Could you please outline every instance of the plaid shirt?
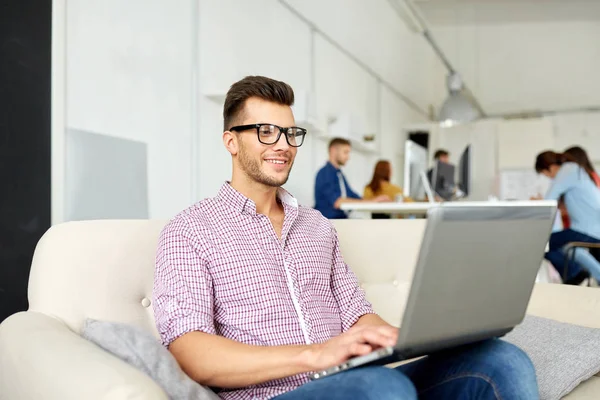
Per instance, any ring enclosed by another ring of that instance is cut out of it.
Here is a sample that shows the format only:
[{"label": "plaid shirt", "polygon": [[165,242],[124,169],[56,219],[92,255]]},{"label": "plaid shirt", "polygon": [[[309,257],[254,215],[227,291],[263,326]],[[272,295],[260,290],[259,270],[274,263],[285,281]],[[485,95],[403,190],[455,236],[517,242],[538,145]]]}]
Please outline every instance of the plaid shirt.
[{"label": "plaid shirt", "polygon": [[[179,214],[165,227],[160,236],[156,261],[153,304],[157,327],[165,347],[187,332],[198,331],[218,335],[250,345],[271,346],[322,343],[348,329],[363,315],[373,311],[358,284],[357,278],[343,260],[334,228],[318,211],[298,205],[296,199],[281,188],[278,194],[285,213],[281,240],[277,236],[267,216],[257,213],[255,203],[225,183],[216,198],[203,200]],[[225,390],[218,393],[223,399],[268,399],[292,390],[309,381],[305,373],[237,390]]]}]

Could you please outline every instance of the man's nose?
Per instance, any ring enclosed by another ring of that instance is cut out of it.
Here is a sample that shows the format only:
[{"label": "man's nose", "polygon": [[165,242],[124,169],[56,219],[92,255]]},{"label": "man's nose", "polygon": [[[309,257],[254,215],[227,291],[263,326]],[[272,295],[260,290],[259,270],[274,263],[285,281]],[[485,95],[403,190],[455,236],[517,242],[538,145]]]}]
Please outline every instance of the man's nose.
[{"label": "man's nose", "polygon": [[290,146],[289,145],[287,141],[286,134],[285,132],[282,132],[279,138],[275,144],[273,145],[273,149],[276,150],[288,150]]}]

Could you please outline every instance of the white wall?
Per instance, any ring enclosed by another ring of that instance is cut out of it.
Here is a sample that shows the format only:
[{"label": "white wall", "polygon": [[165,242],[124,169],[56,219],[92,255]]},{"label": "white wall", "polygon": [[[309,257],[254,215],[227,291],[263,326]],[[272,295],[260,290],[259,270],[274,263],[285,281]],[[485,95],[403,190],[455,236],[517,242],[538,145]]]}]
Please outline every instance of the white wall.
[{"label": "white wall", "polygon": [[[53,115],[65,115],[65,128],[87,131],[146,143],[148,150],[148,192],[150,217],[162,218],[172,215],[192,201],[192,182],[194,171],[192,167],[192,68],[192,1],[165,2],[161,0],[72,0],[55,4],[66,7],[64,46],[64,59],[53,64],[53,69],[64,69],[65,103],[53,103]],[[54,222],[61,222],[64,204],[52,204],[57,210]],[[53,141],[61,142],[66,130],[54,129]],[[58,176],[58,184],[53,184],[53,191],[67,191]],[[62,147],[63,156],[70,149]],[[60,158],[60,150],[54,157]]]},{"label": "white wall", "polygon": [[[394,179],[401,184],[404,140],[402,126],[425,120],[432,93],[437,92],[429,79],[438,61],[421,37],[409,31],[385,0],[376,0],[371,2],[332,0],[323,1],[311,0],[265,0],[246,2],[231,0],[201,0],[200,5],[200,113],[200,197],[212,196],[230,175],[230,158],[221,144],[222,97],[231,84],[246,75],[259,74],[283,80],[291,84],[297,93],[308,93],[316,116],[324,121],[348,112],[369,133],[375,133],[378,141],[372,151],[361,152],[356,147],[345,170],[351,185],[359,194],[370,178],[375,161],[383,156],[394,163]],[[314,175],[327,159],[327,138],[316,138],[315,131],[300,150],[287,187],[303,204],[313,205]],[[331,43],[331,39],[342,48]]]},{"label": "white wall", "polygon": [[408,106],[391,93],[387,88],[382,88],[380,92],[381,100],[380,117],[381,125],[382,139],[380,143],[380,157],[389,160],[392,164],[392,182],[398,185],[403,185],[404,165],[404,148],[407,137],[407,132],[403,129],[407,121],[418,121],[422,118],[417,112]]},{"label": "white wall", "polygon": [[487,114],[496,114],[535,110],[545,110],[568,109],[585,106],[600,106],[600,53],[597,48],[600,35],[600,23],[596,21],[563,21],[459,24],[431,27],[436,39],[454,66],[461,73]]},{"label": "white wall", "polygon": [[595,163],[600,163],[600,113],[575,113],[571,114],[564,114],[551,117],[553,123],[555,143],[554,144],[557,151],[562,151],[569,147],[576,145],[582,146],[586,149],[591,160]]},{"label": "white wall", "polygon": [[410,31],[389,4],[388,0],[374,0],[370,1],[354,0],[287,0],[286,3],[291,5],[328,36],[336,41],[380,76],[394,88],[406,96],[424,112],[431,103],[431,97],[436,88],[431,82],[431,77],[434,73],[435,68],[439,63],[432,50],[422,36]]},{"label": "white wall", "polygon": [[[221,143],[223,97],[231,84],[247,75],[259,74],[289,82],[299,96],[308,92],[312,113],[323,121],[348,112],[367,133],[374,133],[377,139],[372,151],[355,150],[346,171],[353,188],[360,193],[369,179],[376,160],[383,156],[394,163],[394,180],[401,184],[404,135],[401,126],[425,121],[432,96],[439,93],[430,79],[438,61],[422,38],[408,30],[386,0],[362,1],[318,0],[180,0],[168,2],[160,0],[69,0],[54,0],[57,15],[65,14],[63,38],[56,36],[55,45],[64,44],[64,57],[54,60],[55,76],[64,77],[64,93],[57,92],[53,116],[64,115],[64,127],[54,126],[55,166],[64,165],[64,133],[66,129],[78,129],[146,143],[148,147],[148,181],[150,218],[167,218],[196,200],[213,195],[231,173],[231,159]],[[314,176],[326,160],[327,137],[320,139],[315,131],[300,150],[287,188],[304,204],[312,205]],[[53,176],[55,224],[64,214],[64,171]]]}]

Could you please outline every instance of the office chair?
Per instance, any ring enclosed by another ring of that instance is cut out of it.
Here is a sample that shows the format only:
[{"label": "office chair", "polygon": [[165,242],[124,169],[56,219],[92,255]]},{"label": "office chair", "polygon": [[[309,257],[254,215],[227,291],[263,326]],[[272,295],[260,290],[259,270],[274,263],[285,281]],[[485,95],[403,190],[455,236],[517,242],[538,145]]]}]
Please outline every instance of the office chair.
[{"label": "office chair", "polygon": [[579,285],[583,280],[588,279],[588,286],[592,286],[592,278],[588,271],[583,271],[575,277],[570,280],[567,279],[570,260],[574,257],[575,251],[578,248],[585,248],[589,249],[590,253],[596,260],[600,262],[600,243],[572,242],[566,245],[564,249],[566,253],[565,263],[565,267],[563,273],[563,282],[567,284],[575,285]]}]

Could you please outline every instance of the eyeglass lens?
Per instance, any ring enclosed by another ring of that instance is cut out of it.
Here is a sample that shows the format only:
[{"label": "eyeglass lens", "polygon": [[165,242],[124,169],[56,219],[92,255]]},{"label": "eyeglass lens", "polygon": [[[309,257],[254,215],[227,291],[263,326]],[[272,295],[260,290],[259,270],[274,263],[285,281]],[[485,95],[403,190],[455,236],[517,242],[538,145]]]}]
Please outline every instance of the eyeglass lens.
[{"label": "eyeglass lens", "polygon": [[[258,128],[258,134],[260,142],[264,144],[274,144],[279,138],[279,134],[280,130],[279,127],[272,125],[263,125]],[[300,128],[292,127],[291,128],[287,128],[287,132],[283,132],[286,136],[289,145],[292,146],[298,147],[302,145],[306,131]]]}]

